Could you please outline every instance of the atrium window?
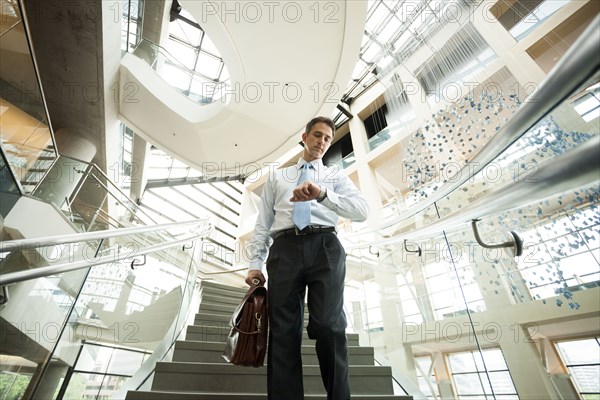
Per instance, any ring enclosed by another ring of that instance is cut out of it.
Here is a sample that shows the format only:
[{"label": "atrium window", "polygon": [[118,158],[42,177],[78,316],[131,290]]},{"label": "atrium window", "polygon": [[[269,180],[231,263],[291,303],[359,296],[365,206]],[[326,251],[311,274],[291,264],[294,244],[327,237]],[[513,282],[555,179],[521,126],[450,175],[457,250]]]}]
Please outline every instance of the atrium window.
[{"label": "atrium window", "polygon": [[120,140],[120,150],[119,148],[120,158],[119,163],[109,166],[109,176],[114,183],[126,194],[129,196],[132,182],[132,174],[140,172],[133,170],[134,166],[132,159],[134,133],[131,129],[121,122],[120,125],[120,133],[121,131]]},{"label": "atrium window", "polygon": [[451,9],[456,10],[470,2],[463,0],[450,1],[432,0],[408,1],[392,1],[374,0],[369,2],[365,30],[360,52],[360,58],[356,64],[352,79],[346,92],[348,98],[358,97],[364,90],[377,81],[378,75],[398,66],[433,34],[446,24],[455,20],[448,15]]},{"label": "atrium window", "polygon": [[421,308],[425,302],[418,298],[417,291],[412,274],[405,270],[406,274],[398,274],[397,280],[399,289],[398,290],[401,299],[401,303],[400,305],[404,323],[411,324],[420,324],[424,322],[423,312]]},{"label": "atrium window", "polygon": [[584,120],[585,122],[589,122],[599,117],[600,115],[600,83],[598,83],[586,89],[585,93],[573,101],[572,102],[575,109]]},{"label": "atrium window", "polygon": [[490,399],[517,400],[519,399],[507,366],[502,353],[501,349],[488,349],[488,350],[453,353],[447,356],[449,366],[458,400],[475,399]]},{"label": "atrium window", "polygon": [[149,164],[148,181],[140,205],[147,212],[159,223],[182,221],[207,217],[211,219],[214,229],[206,240],[209,242],[205,256],[211,259],[202,260],[221,267],[229,267],[240,260],[235,260],[236,236],[240,221],[242,189],[242,185],[236,177],[208,176],[190,167],[158,149],[152,148]]},{"label": "atrium window", "polygon": [[514,1],[500,0],[489,10],[502,25],[515,39],[520,40],[524,38],[545,20],[569,2],[571,0],[522,0]]},{"label": "atrium window", "polygon": [[[481,292],[476,282],[473,270],[470,266],[460,262],[456,264],[456,273],[450,261],[451,257],[462,257],[462,255],[450,255],[448,249],[442,250],[444,261],[431,262],[426,265],[424,271],[428,291],[436,320],[458,316],[467,314],[467,312],[478,312],[486,309]],[[457,279],[457,272],[460,278],[460,283]],[[466,307],[463,299],[467,301]]]},{"label": "atrium window", "polygon": [[435,371],[433,367],[433,363],[430,356],[422,356],[418,357],[415,357],[415,364],[417,378],[421,392],[425,394],[427,399],[440,399],[439,390],[436,379]]},{"label": "atrium window", "polygon": [[336,141],[331,146],[327,152],[323,157],[323,163],[328,166],[335,164],[340,163],[340,167],[345,168],[352,164],[350,164],[341,161],[353,153],[353,148],[351,139],[351,135],[349,133],[344,135]]},{"label": "atrium window", "polygon": [[162,77],[168,77],[169,83],[195,101],[204,104],[213,102],[221,98],[226,93],[225,89],[229,81],[229,73],[223,60],[215,45],[198,23],[194,19],[192,15],[183,8],[176,16],[171,15],[173,20],[169,25],[169,35],[168,40],[165,44],[165,49],[168,55],[163,68],[168,68],[170,72]]},{"label": "atrium window", "polygon": [[598,337],[587,339],[557,342],[556,344],[562,359],[572,378],[581,397],[585,400],[600,399],[600,341]]},{"label": "atrium window", "polygon": [[[142,38],[142,23],[144,7],[144,0],[122,0],[122,20],[121,43],[121,49],[122,53],[131,51],[135,48]],[[113,6],[108,7],[113,11]]]},{"label": "atrium window", "polygon": [[362,322],[365,332],[379,332],[384,330],[383,317],[381,304],[382,294],[382,287],[378,284],[370,280],[364,280],[360,289],[362,292],[361,307],[363,311],[362,316]]},{"label": "atrium window", "polygon": [[368,139],[381,132],[384,128],[388,126],[386,115],[388,114],[387,107],[385,103],[378,108],[368,117],[364,119],[364,123]]},{"label": "atrium window", "polygon": [[402,128],[410,122],[415,120],[416,116],[408,97],[407,92],[399,76],[395,75],[392,81],[391,87],[387,89],[385,94],[386,100],[389,110],[388,118],[390,119],[390,125],[394,126],[399,124]]},{"label": "atrium window", "polygon": [[497,56],[472,24],[468,23],[462,29],[457,32],[419,68],[414,73],[426,93],[429,104],[433,109],[441,100],[454,101],[462,98],[459,88],[466,82],[471,81],[489,65]]},{"label": "atrium window", "polygon": [[[547,222],[528,231],[521,232],[524,242],[529,244],[527,251],[532,256],[518,264],[521,276],[527,283],[534,299],[542,299],[554,297],[558,294],[582,290],[600,279],[599,261],[593,256],[598,253],[599,244],[597,231],[599,220],[595,209],[590,208],[565,215]],[[575,301],[570,301],[568,307],[578,307]],[[563,300],[557,297],[556,302],[558,306],[562,305]]]}]

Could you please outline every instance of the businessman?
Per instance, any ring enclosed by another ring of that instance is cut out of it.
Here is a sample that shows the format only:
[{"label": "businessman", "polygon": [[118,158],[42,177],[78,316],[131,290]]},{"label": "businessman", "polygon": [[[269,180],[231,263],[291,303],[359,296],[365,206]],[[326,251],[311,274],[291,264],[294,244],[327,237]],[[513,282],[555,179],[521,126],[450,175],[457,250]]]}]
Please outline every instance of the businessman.
[{"label": "businessman", "polygon": [[270,331],[267,364],[267,378],[268,396],[270,400],[304,400],[301,350],[305,297],[309,312],[307,331],[310,338],[316,340],[316,349],[322,378],[329,400],[350,400],[346,328],[347,324],[343,308],[343,297],[345,273],[345,252],[335,233],[339,217],[361,222],[367,218],[368,208],[366,201],[349,178],[340,173],[336,168],[326,168],[321,159],[331,145],[335,132],[335,125],[331,119],[317,116],[308,123],[302,136],[303,154],[296,165],[271,172],[264,186],[258,218],[250,245],[250,263],[246,280],[249,285],[257,278],[263,284],[266,280],[262,270],[266,258]]}]

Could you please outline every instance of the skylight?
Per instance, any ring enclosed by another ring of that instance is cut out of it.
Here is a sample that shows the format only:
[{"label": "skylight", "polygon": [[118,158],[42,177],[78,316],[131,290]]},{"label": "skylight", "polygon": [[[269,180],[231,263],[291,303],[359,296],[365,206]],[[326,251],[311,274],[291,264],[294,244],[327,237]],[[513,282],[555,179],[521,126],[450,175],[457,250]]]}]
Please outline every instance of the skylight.
[{"label": "skylight", "polygon": [[[171,12],[172,20],[169,25],[169,34],[168,39],[164,45],[165,49],[181,66],[173,62],[170,66],[173,71],[170,83],[179,90],[200,103],[208,103],[218,100],[225,92],[222,88],[227,85],[229,80],[229,73],[218,49],[202,28],[194,19],[192,15],[183,8],[176,16]],[[187,70],[177,74],[177,70],[186,69],[195,73],[190,75]]]}]

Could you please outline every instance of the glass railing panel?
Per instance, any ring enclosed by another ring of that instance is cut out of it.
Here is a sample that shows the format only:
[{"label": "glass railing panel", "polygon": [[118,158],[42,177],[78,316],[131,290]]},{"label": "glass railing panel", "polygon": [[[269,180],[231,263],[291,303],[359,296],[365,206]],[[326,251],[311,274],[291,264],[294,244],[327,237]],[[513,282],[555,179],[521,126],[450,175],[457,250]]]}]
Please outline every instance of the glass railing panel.
[{"label": "glass railing panel", "polygon": [[[576,107],[578,99],[589,93],[593,93],[599,82],[593,81],[568,101],[563,103],[510,146],[500,157],[484,167],[459,189],[437,203],[442,217],[455,211],[485,194],[491,193],[507,184],[522,182],[527,183],[538,183],[536,173],[544,163],[552,163],[554,159],[583,143],[595,136],[599,135],[597,118],[586,120]],[[453,173],[449,168],[446,174],[450,181],[460,179],[462,173],[468,173],[468,169],[461,171],[455,168]],[[577,196],[566,192],[563,196],[563,201],[569,203],[580,197],[584,201],[585,192]],[[546,206],[542,205],[538,210],[533,210],[533,214],[542,213]],[[473,169],[479,166],[473,165]]]},{"label": "glass railing panel", "polygon": [[336,163],[337,165],[340,169],[344,169],[354,164],[356,160],[355,161],[355,157],[354,152],[351,152],[351,153],[347,155],[340,160]]},{"label": "glass railing panel", "polygon": [[56,157],[51,135],[48,126],[5,100],[0,99],[0,107],[3,111],[0,120],[0,129],[3,147],[8,160],[26,193],[30,193],[47,171]]},{"label": "glass railing panel", "polygon": [[386,127],[380,131],[369,139],[366,144],[367,150],[368,152],[373,150],[378,147],[385,142],[395,136],[395,131],[401,128],[398,127],[394,128],[390,127]]},{"label": "glass railing panel", "polygon": [[57,206],[75,226],[79,231],[93,231],[149,224],[155,222],[141,208],[130,199],[103,173],[94,165],[68,157],[60,156],[47,175],[32,194],[34,196]]},{"label": "glass railing panel", "polygon": [[11,169],[3,151],[0,148],[0,214],[4,219],[6,217],[22,193],[18,185],[17,180]]},{"label": "glass railing panel", "polygon": [[[136,256],[136,247],[159,241],[159,235],[144,234],[106,240],[98,251],[90,244],[76,244],[69,254],[55,259],[55,263],[62,263],[67,259],[74,263],[80,258],[92,259],[103,256],[126,257],[121,260],[95,266],[88,270],[81,270],[11,285],[11,298],[22,300],[25,286],[29,291],[26,302],[9,302],[1,312],[3,327],[12,333],[15,340],[23,340],[29,333],[29,349],[3,369],[8,373],[30,365],[33,359],[37,364],[24,377],[31,380],[30,390],[36,389],[34,399],[73,398],[91,395],[110,396],[121,388],[144,364],[158,347],[162,348],[161,357],[165,355],[163,341],[168,340],[170,346],[181,331],[182,321],[187,319],[188,306],[196,280],[197,267],[192,261],[200,246],[195,240],[144,256]],[[24,312],[23,307],[36,307],[32,312]]]},{"label": "glass railing panel", "polygon": [[[518,211],[512,214],[506,213],[480,222],[481,236],[494,244],[510,237],[508,229],[524,232],[525,254],[516,258],[510,249],[484,249],[476,243],[468,224],[462,229],[407,243],[406,247],[389,245],[351,251],[347,263],[348,267],[345,298],[350,330],[360,334],[361,343],[370,345],[392,365],[395,375],[405,389],[417,383],[423,371],[406,369],[422,357],[434,359],[433,375],[443,377],[447,371],[452,381],[451,387],[444,387],[444,378],[436,382],[435,389],[443,393],[442,398],[456,398],[461,395],[485,395],[491,393],[518,399],[517,391],[532,385],[541,389],[553,381],[564,379],[566,370],[547,371],[548,379],[535,379],[530,383],[518,373],[525,364],[528,370],[544,370],[544,358],[536,348],[537,339],[546,335],[562,335],[573,330],[572,320],[580,314],[596,315],[600,308],[596,304],[600,266],[597,258],[599,242],[597,231],[600,221],[598,205],[570,211],[558,210],[555,214],[535,219]],[[429,386],[422,385],[419,390],[426,395],[431,395]],[[474,365],[463,366],[461,358],[467,358]],[[418,247],[422,250],[421,256],[411,252]]]},{"label": "glass railing panel", "polygon": [[220,101],[227,101],[226,96],[228,92],[229,82],[217,82],[194,71],[189,69],[174,56],[160,46],[147,40],[143,39],[132,53],[144,61],[158,73],[160,77],[168,83],[174,88],[195,102],[202,105]]},{"label": "glass railing panel", "polygon": [[[502,384],[492,388],[496,394],[516,395],[517,391],[532,390],[545,397],[558,396],[574,399],[577,395],[565,389],[569,376],[562,363],[547,360],[554,351],[550,348],[539,348],[543,340],[554,341],[566,335],[588,335],[587,324],[597,324],[597,318],[588,319],[587,315],[598,315],[600,308],[597,302],[600,267],[597,257],[599,252],[597,240],[588,232],[597,231],[600,222],[597,194],[595,204],[587,204],[574,208],[567,202],[552,211],[546,208],[541,216],[534,211],[547,204],[557,204],[558,195],[526,208],[514,210],[486,218],[479,223],[481,236],[485,242],[498,243],[510,238],[509,229],[518,232],[524,241],[524,254],[516,258],[512,249],[486,249],[476,244],[469,226],[448,234],[454,264],[469,263],[475,273],[472,277],[458,273],[461,290],[468,296],[467,288],[474,283],[482,295],[483,309],[468,308],[466,314],[439,324],[437,350],[450,355],[457,353],[452,348],[459,342],[463,351],[467,345],[474,351],[493,349],[497,352],[496,358],[506,365],[499,367],[483,359],[482,368],[492,382],[500,375]],[[450,369],[455,385],[461,372],[451,365]],[[534,375],[518,373],[524,369],[541,372]],[[584,227],[580,221],[588,222]]]},{"label": "glass railing panel", "polygon": [[[108,346],[92,342],[84,341],[81,347],[81,351],[68,386],[65,391],[63,397],[65,399],[107,398],[122,386],[141,366],[151,353],[143,350],[116,347],[112,345]],[[55,396],[59,395],[58,391]]]},{"label": "glass railing panel", "polygon": [[423,210],[421,213],[415,215],[389,227],[384,228],[380,231],[383,238],[388,238],[409,233],[413,230],[427,225],[437,220],[438,216],[435,204]]},{"label": "glass railing panel", "polygon": [[50,170],[45,179],[41,182],[32,195],[39,199],[55,205],[64,212],[69,210],[69,198],[77,189],[81,183],[88,167],[86,163],[68,158],[63,156],[60,156]]},{"label": "glass railing panel", "polygon": [[133,201],[124,193],[103,173],[95,165],[90,165],[84,178],[77,189],[69,198],[67,211],[79,216],[87,231],[102,230],[112,227],[126,227],[145,224],[153,222],[151,218],[145,215]]},{"label": "glass railing panel", "polygon": [[11,29],[16,25],[21,23],[21,14],[19,9],[18,4],[9,2],[4,0],[2,2],[2,9],[0,12],[2,17],[0,20],[0,35],[3,35]]},{"label": "glass railing panel", "polygon": [[[485,248],[478,244],[468,220],[426,236],[415,235],[416,230],[460,211],[485,196],[492,199],[495,192],[523,183],[539,184],[535,172],[598,135],[597,119],[586,118],[574,107],[575,101],[594,89],[597,82],[593,81],[524,135],[491,164],[494,170],[484,169],[449,195],[415,216],[382,230],[352,238],[346,294],[346,309],[353,329],[387,359],[405,389],[412,387],[426,395],[452,399],[467,396],[516,398],[531,391],[544,397],[577,398],[564,363],[557,359],[553,342],[566,335],[594,337],[599,308],[597,299],[600,283],[600,178],[565,191],[558,190],[542,198],[533,198],[518,208],[523,199],[515,198],[515,204],[508,204],[503,212],[485,215],[477,225],[483,243],[494,244],[512,241],[514,231],[523,241],[523,254],[517,257],[514,248]],[[428,186],[417,186],[409,192],[435,190],[435,182],[428,182]],[[398,196],[388,207],[401,208],[407,196]],[[429,359],[430,372],[417,366]],[[433,379],[437,388],[423,383]],[[403,243],[402,236],[417,238]],[[539,371],[534,377],[522,371]],[[417,247],[422,251],[421,255],[414,254]]]},{"label": "glass railing panel", "polygon": [[26,193],[30,193],[47,170],[56,156],[52,135],[50,131],[42,96],[32,60],[21,15],[17,4],[10,2],[2,2],[2,33],[0,37],[0,47],[2,51],[2,62],[0,62],[0,79],[2,83],[2,92],[0,100],[0,137],[9,162],[16,173],[21,185]]},{"label": "glass railing panel", "polygon": [[[516,280],[521,279],[529,291],[525,299],[535,300],[552,298],[558,305],[578,309],[580,304],[571,299],[577,297],[575,292],[596,288],[600,279],[600,266],[598,254],[598,226],[600,226],[600,216],[598,204],[599,188],[596,184],[594,188],[580,188],[581,192],[594,193],[595,201],[579,205],[573,209],[570,204],[565,207],[556,207],[553,211],[545,207],[546,203],[557,205],[562,201],[559,195],[534,205],[529,208],[516,210],[492,221],[496,230],[510,229],[520,234],[524,242],[524,255],[518,258],[519,268]],[[544,206],[544,216],[538,216],[534,213]]]},{"label": "glass railing panel", "polygon": [[[403,131],[402,127],[385,129],[382,134],[390,136],[403,135],[402,139],[394,140],[394,145],[385,148],[384,153],[372,164],[375,171],[386,182],[380,182],[382,186],[395,188],[397,200],[402,199],[399,210],[407,211],[425,201],[447,182],[452,182],[459,177],[458,173],[467,174],[476,166],[472,164],[463,169],[495,135],[510,118],[521,103],[521,99],[529,94],[505,67],[497,72],[474,88],[465,96],[436,112],[417,130],[409,134]],[[390,141],[375,139],[380,145]]]},{"label": "glass railing panel", "polygon": [[[183,228],[165,230],[156,232],[141,233],[103,239],[99,241],[92,241],[71,243],[33,248],[20,249],[2,254],[4,258],[0,260],[0,268],[4,274],[21,271],[40,269],[51,266],[77,264],[83,267],[94,262],[98,258],[102,257],[104,262],[118,260],[128,264],[132,268],[144,264],[145,257],[141,252],[164,245],[177,240],[181,241],[179,247],[187,247],[191,244],[192,238],[188,243],[187,239],[204,232],[206,227],[202,222],[197,225],[189,225]],[[153,253],[155,259],[162,263],[181,264],[187,265],[190,257],[185,253],[179,253],[167,250],[157,250]]]},{"label": "glass railing panel", "polygon": [[[12,285],[8,288],[10,296],[8,303],[0,310],[0,321],[2,325],[3,339],[3,346],[10,356],[3,360],[2,367],[2,376],[9,374],[19,381],[18,389],[13,386],[11,390],[17,399],[25,398],[24,394],[39,382],[41,378],[40,371],[49,359],[59,336],[64,323],[69,317],[69,313],[78,290],[85,278],[85,271],[72,271],[45,279],[26,281]],[[54,370],[60,370],[65,366],[60,362],[49,366]]]},{"label": "glass railing panel", "polygon": [[[350,252],[347,261],[347,274],[345,294],[345,305],[349,323],[349,331],[359,333],[361,345],[374,346],[378,362],[391,366],[395,377],[402,388],[412,395],[422,393],[429,396],[442,390],[443,398],[450,398],[448,388],[440,389],[436,384],[419,386],[419,381],[428,370],[421,371],[416,367],[419,357],[425,356],[424,349],[441,349],[440,336],[444,325],[444,334],[453,334],[457,327],[463,331],[469,328],[467,312],[484,312],[486,308],[483,294],[477,285],[477,270],[466,259],[456,264],[452,263],[452,242],[448,242],[442,232],[423,240],[406,242],[406,248],[402,242],[386,245],[375,245],[368,249],[356,249]],[[361,241],[376,242],[365,237]],[[417,255],[419,247],[422,253]]]}]

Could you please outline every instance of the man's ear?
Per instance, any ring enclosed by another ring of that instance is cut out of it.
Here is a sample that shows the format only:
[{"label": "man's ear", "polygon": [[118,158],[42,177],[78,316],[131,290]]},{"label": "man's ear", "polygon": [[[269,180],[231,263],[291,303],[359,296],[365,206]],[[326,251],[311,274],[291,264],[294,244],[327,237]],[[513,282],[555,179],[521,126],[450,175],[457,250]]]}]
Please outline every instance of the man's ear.
[{"label": "man's ear", "polygon": [[306,142],[307,134],[305,131],[304,134],[303,132],[301,139],[302,137],[301,143],[304,148]]}]

